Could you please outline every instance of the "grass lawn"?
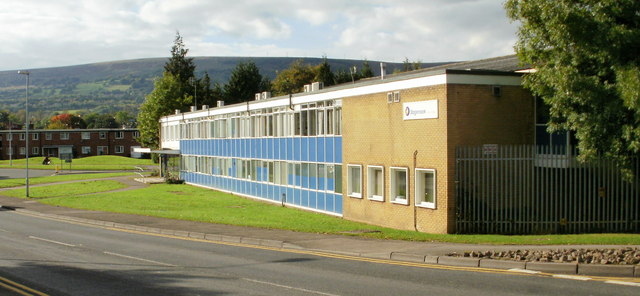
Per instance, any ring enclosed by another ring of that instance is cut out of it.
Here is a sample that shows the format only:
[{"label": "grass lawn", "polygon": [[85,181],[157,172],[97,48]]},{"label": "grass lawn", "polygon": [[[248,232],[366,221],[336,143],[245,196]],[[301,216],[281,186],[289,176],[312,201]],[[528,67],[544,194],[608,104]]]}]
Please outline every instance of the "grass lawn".
[{"label": "grass lawn", "polygon": [[[60,182],[76,180],[81,180],[94,179],[114,177],[121,176],[133,175],[132,173],[124,172],[122,173],[103,173],[81,174],[59,175],[54,176],[38,177],[29,178],[30,184],[31,185]],[[25,185],[25,181],[24,177],[19,179],[10,179],[0,180],[0,188],[5,188],[23,186]]]},{"label": "grass lawn", "polygon": [[[45,169],[54,170],[59,167],[63,170],[86,170],[133,170],[138,166],[144,166],[155,165],[150,159],[140,159],[110,155],[104,155],[102,156],[95,156],[73,159],[71,163],[67,163],[55,157],[51,158],[51,165],[42,165],[43,157],[29,157],[29,169]],[[12,161],[12,165],[10,166],[10,160],[0,160],[0,168],[26,168],[26,159],[17,159]]]},{"label": "grass lawn", "polygon": [[158,184],[146,188],[129,191],[43,199],[39,201],[47,204],[75,208],[161,217],[175,219],[257,227],[283,229],[305,232],[354,235],[368,237],[420,241],[432,241],[462,243],[501,244],[534,244],[538,245],[553,244],[640,244],[640,234],[591,234],[569,235],[527,235],[523,236],[495,235],[460,235],[452,234],[446,235],[421,233],[413,231],[396,230],[354,222],[331,216],[284,207],[269,203],[264,203],[219,192],[187,185],[174,185]]},{"label": "grass lawn", "polygon": [[[30,198],[46,198],[76,195],[87,194],[99,192],[104,192],[128,187],[124,184],[114,180],[92,180],[90,181],[84,181],[71,183],[34,187],[30,187]],[[25,189],[14,189],[1,192],[3,195],[15,197],[24,198],[25,193]]]}]

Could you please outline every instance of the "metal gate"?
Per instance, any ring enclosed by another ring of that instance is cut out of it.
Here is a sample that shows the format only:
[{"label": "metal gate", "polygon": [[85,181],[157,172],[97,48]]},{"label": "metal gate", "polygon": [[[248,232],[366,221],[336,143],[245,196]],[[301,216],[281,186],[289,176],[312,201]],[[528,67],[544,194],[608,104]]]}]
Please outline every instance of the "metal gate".
[{"label": "metal gate", "polygon": [[[638,177],[631,181],[624,180],[615,165],[604,160],[586,164],[578,163],[575,158],[576,153],[567,147],[513,146],[486,145],[478,147],[458,147],[456,153],[456,232],[461,233],[536,234],[553,233],[622,232],[640,232],[640,199]],[[634,162],[638,169],[638,160]]]}]

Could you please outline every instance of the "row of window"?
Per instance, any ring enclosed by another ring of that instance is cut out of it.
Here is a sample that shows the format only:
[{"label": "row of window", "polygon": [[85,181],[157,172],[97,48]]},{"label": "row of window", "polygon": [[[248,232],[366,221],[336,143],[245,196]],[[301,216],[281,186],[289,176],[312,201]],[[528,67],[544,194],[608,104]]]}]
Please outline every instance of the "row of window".
[{"label": "row of window", "polygon": [[[415,171],[414,189],[416,206],[431,208],[436,208],[436,172],[432,169],[424,169],[416,168]],[[394,203],[409,205],[408,176],[408,168],[400,167],[390,167],[388,171],[389,177],[389,181],[388,200]],[[377,166],[371,165],[366,167],[367,178],[366,195],[369,200],[380,201],[385,202],[385,175],[383,166]],[[349,164],[347,167],[347,195],[356,198],[363,198],[363,169],[362,165]]]},{"label": "row of window", "polygon": [[[61,132],[63,133],[59,133],[59,140],[70,140],[70,133],[66,132]],[[124,131],[116,131],[115,134],[115,139],[124,139]],[[81,132],[81,139],[91,139],[91,132]],[[107,139],[107,132],[99,132],[99,139]],[[53,133],[45,133],[45,140],[53,140]],[[26,137],[26,133],[17,133],[19,136],[19,140],[24,141]],[[32,140],[39,140],[39,133],[32,133]],[[6,134],[6,140],[12,140],[13,134]],[[139,137],[139,132],[135,130],[133,137]]]},{"label": "row of window", "polygon": [[325,163],[298,162],[278,161],[254,159],[227,158],[213,157],[191,156],[184,155],[180,158],[182,162],[181,166],[183,171],[228,177],[245,180],[288,186],[331,192],[342,193],[342,165]]},{"label": "row of window", "polygon": [[[97,154],[100,155],[108,154],[108,146],[97,146]],[[82,154],[91,154],[92,147],[90,146],[82,146],[81,149]],[[123,145],[118,145],[116,146],[115,147],[115,153],[120,154],[124,153],[125,150]],[[31,147],[32,151],[30,155],[39,155],[40,153],[40,147]],[[19,155],[25,155],[26,153],[26,147],[19,147]],[[8,148],[7,155],[13,155],[13,151],[12,147],[6,147]]]},{"label": "row of window", "polygon": [[288,107],[267,108],[259,110],[226,114],[201,118],[182,122],[178,125],[163,125],[161,129],[161,136],[164,141],[171,141],[187,139],[241,138],[309,136],[340,135],[342,131],[341,122],[341,110],[340,101],[331,100],[307,104],[297,105],[292,109]]}]

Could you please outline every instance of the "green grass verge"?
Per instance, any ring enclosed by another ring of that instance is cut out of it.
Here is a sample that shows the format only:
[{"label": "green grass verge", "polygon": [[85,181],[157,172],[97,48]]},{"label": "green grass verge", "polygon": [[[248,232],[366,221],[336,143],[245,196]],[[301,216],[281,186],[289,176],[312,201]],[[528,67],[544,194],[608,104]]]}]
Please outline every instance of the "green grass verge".
[{"label": "green grass verge", "polygon": [[[133,173],[127,172],[120,173],[103,173],[81,174],[60,175],[41,177],[37,177],[29,178],[30,185],[35,185],[40,184],[61,182],[68,181],[79,180],[96,179],[113,177],[133,175]],[[19,179],[10,179],[0,180],[0,188],[7,188],[12,187],[25,186],[25,181],[24,177]]]},{"label": "green grass verge", "polygon": [[172,185],[160,184],[137,190],[89,195],[44,199],[40,202],[52,205],[83,209],[142,215],[203,222],[289,230],[304,232],[353,235],[377,238],[422,241],[486,244],[512,244],[516,245],[527,244],[543,245],[548,244],[640,244],[640,234],[590,234],[568,235],[454,235],[429,234],[412,231],[397,230],[354,222],[322,214],[281,207],[273,204],[260,202],[206,189],[185,185]]},{"label": "green grass verge", "polygon": [[[109,191],[128,187],[124,184],[115,180],[92,180],[90,181],[84,181],[78,182],[44,186],[32,187],[29,193],[30,198],[46,198],[77,195]],[[14,189],[1,192],[4,195],[14,197],[24,198],[25,193],[25,189]]]},{"label": "green grass verge", "polygon": [[[138,166],[149,166],[155,164],[149,159],[139,159],[119,156],[107,155],[95,156],[73,159],[71,163],[67,163],[55,157],[51,158],[51,165],[42,165],[43,157],[31,157],[29,160],[29,169],[38,169],[53,170],[57,169],[68,170],[133,170]],[[6,160],[0,160],[0,168],[26,168],[26,159],[17,159],[12,161]]]}]

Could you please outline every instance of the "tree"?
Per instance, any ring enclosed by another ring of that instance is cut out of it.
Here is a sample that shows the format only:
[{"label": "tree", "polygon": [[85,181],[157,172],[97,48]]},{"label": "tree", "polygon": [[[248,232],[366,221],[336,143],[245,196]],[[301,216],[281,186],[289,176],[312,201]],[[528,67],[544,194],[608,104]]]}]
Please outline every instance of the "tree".
[{"label": "tree", "polygon": [[145,100],[140,109],[137,120],[140,133],[139,142],[145,147],[156,149],[159,147],[159,119],[163,116],[170,114],[176,109],[179,109],[185,105],[185,102],[189,102],[192,98],[184,92],[181,84],[177,77],[165,71],[163,76],[154,83],[154,89],[150,94],[146,96]]},{"label": "tree", "polygon": [[330,86],[335,84],[334,74],[333,73],[329,64],[326,56],[324,56],[322,62],[313,68],[314,74],[315,72],[314,82],[321,82],[326,86]]},{"label": "tree", "polygon": [[124,127],[136,127],[135,116],[126,111],[119,111],[117,112],[116,112],[114,116],[113,116],[117,125],[117,126]]},{"label": "tree", "polygon": [[91,113],[83,117],[86,123],[87,128],[93,129],[94,128],[116,128],[119,126],[114,117],[109,114],[105,114]]},{"label": "tree", "polygon": [[252,61],[248,61],[244,62],[241,62],[233,69],[228,82],[223,88],[224,89],[225,103],[230,104],[249,101],[254,99],[255,94],[263,91],[261,87],[263,79],[256,64]]},{"label": "tree", "polygon": [[279,72],[273,82],[272,87],[275,95],[283,95],[302,92],[305,84],[312,83],[315,77],[315,75],[310,65],[304,64],[303,60],[299,59],[292,63],[290,67],[284,70]]},{"label": "tree", "polygon": [[185,46],[179,32],[177,32],[171,51],[171,56],[167,62],[164,67],[164,71],[169,73],[178,79],[181,83],[185,85],[189,83],[190,78],[194,77],[194,72],[196,67],[193,61],[193,58],[187,58],[188,50]]},{"label": "tree", "polygon": [[79,116],[67,113],[56,115],[51,118],[48,126],[46,127],[49,129],[69,129],[86,128],[86,124],[84,120]]},{"label": "tree", "polygon": [[363,78],[367,78],[374,77],[374,74],[367,60],[364,60],[362,64],[362,68],[360,72],[360,77]]},{"label": "tree", "polygon": [[[189,78],[194,78],[195,65],[192,58],[187,58],[188,49],[186,49],[178,31],[171,52],[172,55],[165,65],[163,76],[155,81],[153,91],[145,97],[145,101],[141,106],[137,121],[140,133],[139,141],[143,146],[156,149],[159,148],[159,119],[174,112],[174,110],[188,110],[188,107],[194,103],[194,88],[193,84],[189,82]],[[196,79],[196,89],[200,83]]]},{"label": "tree", "polygon": [[640,45],[640,2],[633,0],[541,0],[537,1],[507,0],[505,7],[510,18],[521,23],[518,33],[519,39],[515,48],[522,62],[530,64],[537,72],[524,76],[524,86],[543,99],[549,107],[550,116],[549,131],[553,132],[562,130],[575,132],[580,153],[579,158],[585,162],[601,155],[618,163],[627,177],[632,176],[631,158],[639,154],[640,148]]}]

